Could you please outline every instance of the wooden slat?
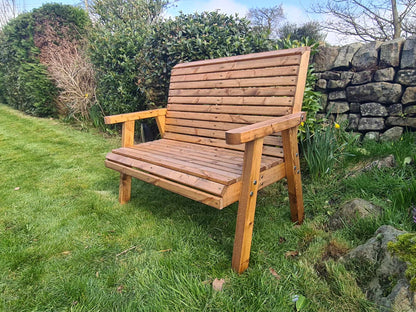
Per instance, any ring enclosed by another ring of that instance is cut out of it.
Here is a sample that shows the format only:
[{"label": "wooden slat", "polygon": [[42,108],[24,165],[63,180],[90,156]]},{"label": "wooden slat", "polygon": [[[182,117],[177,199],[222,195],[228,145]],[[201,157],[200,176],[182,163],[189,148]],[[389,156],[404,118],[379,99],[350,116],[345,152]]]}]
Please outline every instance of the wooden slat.
[{"label": "wooden slat", "polygon": [[259,78],[237,79],[230,79],[209,81],[203,80],[204,81],[182,82],[170,82],[170,90],[177,89],[198,89],[221,88],[231,88],[254,87],[283,86],[292,86],[296,85],[296,76],[285,76],[283,77],[271,77]]},{"label": "wooden slat", "polygon": [[300,111],[301,111],[303,99],[304,92],[306,84],[307,75],[310,53],[309,49],[302,54],[300,67],[299,70],[298,79],[295,97],[292,113],[296,113]]},{"label": "wooden slat", "polygon": [[228,185],[234,183],[239,178],[239,174],[202,166],[202,165],[195,164],[180,160],[170,158],[165,156],[152,154],[151,152],[129,148],[120,148],[112,151],[113,153],[139,160],[182,172],[188,174],[190,174],[216,182]]},{"label": "wooden slat", "polygon": [[235,164],[226,164],[218,158],[216,159],[210,159],[203,157],[191,157],[191,155],[186,154],[181,154],[171,149],[166,148],[159,144],[156,148],[150,145],[146,145],[144,146],[136,146],[136,149],[141,153],[144,151],[148,152],[152,154],[156,157],[168,157],[175,160],[187,162],[185,163],[190,164],[195,164],[204,167],[208,170],[214,169],[223,172],[231,173],[232,174],[241,175],[241,164],[233,163]]},{"label": "wooden slat", "polygon": [[105,165],[109,168],[120,172],[123,174],[131,176],[146,182],[168,190],[183,196],[205,204],[213,207],[219,209],[223,208],[222,198],[181,184],[162,178],[131,168],[109,161],[105,161]]},{"label": "wooden slat", "polygon": [[174,90],[169,90],[169,96],[193,96],[191,97],[200,96],[214,96],[218,97],[225,96],[293,96],[295,93],[295,87],[257,87],[253,88],[237,88],[215,89],[196,89]]},{"label": "wooden slat", "polygon": [[214,121],[236,123],[244,123],[249,124],[271,119],[275,117],[269,116],[249,115],[233,114],[229,114],[199,113],[186,112],[172,111],[167,111],[167,123],[169,123],[168,118],[177,118],[190,119],[210,121]]},{"label": "wooden slat", "polygon": [[277,107],[269,106],[265,107],[259,106],[237,106],[215,105],[211,105],[173,104],[168,104],[168,109],[171,111],[194,112],[219,113],[227,113],[231,114],[236,113],[242,114],[253,115],[260,112],[264,115],[279,116],[289,114],[291,111],[291,107],[283,107],[279,106]]},{"label": "wooden slat", "polygon": [[194,65],[219,64],[224,63],[228,63],[238,61],[244,61],[249,60],[254,61],[260,59],[271,57],[282,57],[301,54],[305,52],[305,51],[309,49],[308,47],[301,47],[297,48],[278,50],[256,53],[226,57],[214,59],[195,61],[191,63],[181,63],[176,65],[175,67],[180,68],[184,68]]},{"label": "wooden slat", "polygon": [[[165,133],[165,138],[175,140],[193,143],[204,145],[213,146],[237,150],[244,151],[245,147],[245,144],[237,145],[228,145],[225,140],[210,138],[197,137],[193,136],[180,134],[170,133]],[[263,149],[263,154],[266,155],[278,157],[283,157],[283,150],[280,148],[265,146]]]},{"label": "wooden slat", "polygon": [[[214,130],[201,128],[191,127],[183,127],[179,126],[167,125],[166,127],[166,131],[171,132],[183,134],[186,134],[198,136],[209,137],[223,139],[226,137],[226,131],[220,130]],[[268,136],[269,137],[265,137],[265,142],[263,142],[267,145],[278,145],[282,142],[278,137],[274,137]]]},{"label": "wooden slat", "polygon": [[293,106],[293,97],[218,97],[212,96],[214,97],[169,97],[168,102],[170,104],[204,104],[227,105],[250,105],[283,106]]},{"label": "wooden slat", "polygon": [[[174,148],[178,150],[182,149],[186,152],[191,151],[195,151],[203,153],[208,155],[212,155],[216,158],[220,158],[224,160],[231,159],[233,163],[237,162],[242,164],[243,156],[243,152],[241,151],[222,148],[210,146],[206,146],[202,145],[185,142],[176,141],[172,140],[163,139],[158,141],[148,142],[151,144],[154,142],[160,142],[160,144],[172,146]],[[281,157],[275,157],[267,156],[263,155],[262,160],[262,165],[264,164],[268,168],[269,168],[277,163],[283,162]]]},{"label": "wooden slat", "polygon": [[106,157],[107,160],[138,169],[139,169],[151,174],[187,185],[219,196],[222,194],[224,188],[223,184],[218,183],[187,174],[145,162],[135,159],[130,158],[112,153],[109,153]]},{"label": "wooden slat", "polygon": [[263,77],[278,76],[290,76],[298,74],[298,66],[282,66],[280,67],[273,67],[257,69],[241,70],[221,72],[208,73],[204,74],[192,74],[177,76],[172,76],[170,82],[202,81],[215,80],[227,79]]},{"label": "wooden slat", "polygon": [[265,68],[270,67],[283,66],[298,65],[300,61],[300,55],[288,55],[290,56],[278,57],[280,58],[273,57],[263,58],[256,60],[251,59],[243,60],[240,59],[238,62],[228,62],[224,59],[219,63],[212,62],[212,60],[209,60],[189,63],[185,65],[183,64],[179,64],[174,67],[171,74],[172,76],[190,74],[195,74],[215,72],[219,72],[235,70],[240,70],[256,68]]}]

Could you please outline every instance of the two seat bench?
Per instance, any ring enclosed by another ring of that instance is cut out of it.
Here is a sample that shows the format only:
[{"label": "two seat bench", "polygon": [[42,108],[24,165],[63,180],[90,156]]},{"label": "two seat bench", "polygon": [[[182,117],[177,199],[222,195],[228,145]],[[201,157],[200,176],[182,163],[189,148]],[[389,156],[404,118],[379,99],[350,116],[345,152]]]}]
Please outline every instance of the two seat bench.
[{"label": "two seat bench", "polygon": [[[233,269],[240,273],[248,267],[257,194],[258,190],[283,178],[287,179],[292,222],[302,223],[303,217],[303,204],[297,141],[298,126],[306,118],[301,108],[309,58],[309,47],[296,48],[178,64],[172,69],[167,108],[104,117],[106,124],[122,123],[122,146],[106,155],[105,166],[120,172],[119,202],[123,204],[130,200],[132,176],[139,179],[216,208],[221,209],[239,200],[232,264]],[[155,118],[162,139],[139,144],[134,144],[134,131],[135,121],[146,118]]]}]

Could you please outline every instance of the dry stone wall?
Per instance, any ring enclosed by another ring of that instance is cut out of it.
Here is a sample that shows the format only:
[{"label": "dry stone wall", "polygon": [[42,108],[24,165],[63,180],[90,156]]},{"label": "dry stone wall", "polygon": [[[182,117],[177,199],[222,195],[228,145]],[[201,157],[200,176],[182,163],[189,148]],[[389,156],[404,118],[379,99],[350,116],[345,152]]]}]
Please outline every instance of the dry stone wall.
[{"label": "dry stone wall", "polygon": [[340,47],[321,47],[313,60],[318,78],[315,88],[324,94],[323,109],[322,114],[330,114],[339,121],[348,120],[348,129],[354,131],[362,133],[366,138],[388,140],[400,137],[406,127],[414,132],[416,128],[416,36],[406,39],[398,39],[386,42],[356,43]]}]

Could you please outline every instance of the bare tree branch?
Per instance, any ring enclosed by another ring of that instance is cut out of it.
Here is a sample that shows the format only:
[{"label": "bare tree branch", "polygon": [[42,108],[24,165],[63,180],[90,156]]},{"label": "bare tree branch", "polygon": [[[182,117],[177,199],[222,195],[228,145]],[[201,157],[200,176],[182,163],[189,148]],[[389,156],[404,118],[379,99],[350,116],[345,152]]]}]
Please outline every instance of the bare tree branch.
[{"label": "bare tree branch", "polygon": [[397,38],[401,36],[406,37],[416,33],[416,0],[328,0],[322,3],[317,1],[310,11],[314,13],[324,14],[330,18],[323,24],[325,29],[338,33],[342,35],[355,36],[364,41],[382,40],[383,41]]}]

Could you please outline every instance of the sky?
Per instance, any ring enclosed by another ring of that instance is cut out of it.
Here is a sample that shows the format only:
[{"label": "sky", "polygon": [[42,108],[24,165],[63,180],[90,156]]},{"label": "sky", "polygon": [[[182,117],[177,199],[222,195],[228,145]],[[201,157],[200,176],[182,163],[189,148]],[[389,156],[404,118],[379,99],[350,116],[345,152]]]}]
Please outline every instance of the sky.
[{"label": "sky", "polygon": [[[178,0],[173,7],[169,8],[165,14],[167,16],[175,16],[181,11],[184,13],[189,13],[218,10],[222,13],[233,14],[237,13],[241,16],[245,16],[250,8],[273,7],[271,6],[282,4],[284,13],[286,18],[286,22],[294,23],[300,25],[309,21],[321,21],[326,17],[324,16],[316,15],[309,12],[312,5],[315,1],[323,1],[321,0],[283,0],[277,1],[269,0],[259,0],[255,1],[245,0]],[[29,11],[36,7],[40,7],[43,3],[52,2],[57,2],[65,4],[80,5],[84,0],[57,0],[53,1],[33,0],[15,0],[20,8],[24,8],[25,11]],[[339,45],[349,43],[333,33],[329,33],[326,38],[327,42],[334,45]]]}]

